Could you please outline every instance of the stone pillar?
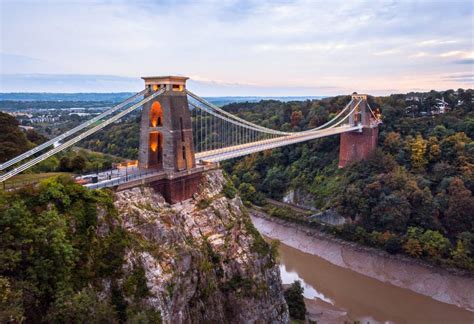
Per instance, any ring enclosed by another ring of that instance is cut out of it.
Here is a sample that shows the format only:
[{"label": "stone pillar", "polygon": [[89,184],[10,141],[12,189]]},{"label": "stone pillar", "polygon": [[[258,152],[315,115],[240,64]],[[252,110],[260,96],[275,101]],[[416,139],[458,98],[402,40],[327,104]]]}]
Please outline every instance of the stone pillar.
[{"label": "stone pillar", "polygon": [[378,140],[378,124],[371,124],[371,117],[367,102],[367,95],[360,95],[356,93],[352,95],[354,102],[350,108],[351,111],[358,101],[362,100],[357,109],[349,117],[349,125],[354,126],[361,125],[363,130],[344,133],[340,135],[339,167],[343,168],[351,163],[367,159],[377,146]]},{"label": "stone pillar", "polygon": [[148,93],[144,96],[149,96],[154,92],[164,88],[166,92],[147,103],[143,106],[141,118],[140,133],[139,163],[139,167],[145,169],[161,169],[165,171],[180,171],[194,168],[195,164],[191,115],[188,106],[187,96],[185,90],[187,77],[165,76],[167,77],[143,77]]}]

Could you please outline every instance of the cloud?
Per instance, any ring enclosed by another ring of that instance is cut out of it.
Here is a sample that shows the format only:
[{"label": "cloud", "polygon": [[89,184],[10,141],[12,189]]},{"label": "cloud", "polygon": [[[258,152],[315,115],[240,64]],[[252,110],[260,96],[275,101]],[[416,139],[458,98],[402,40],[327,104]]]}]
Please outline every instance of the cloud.
[{"label": "cloud", "polygon": [[460,51],[451,51],[449,52],[442,53],[438,56],[443,57],[449,57],[460,56],[464,54],[464,52]]},{"label": "cloud", "polygon": [[474,82],[474,74],[472,73],[468,73],[464,74],[458,74],[443,76],[443,79],[446,80],[458,82],[464,82],[462,83],[469,82]]},{"label": "cloud", "polygon": [[428,56],[431,55],[425,52],[418,52],[414,54],[409,57],[415,58],[419,58]]},{"label": "cloud", "polygon": [[373,55],[378,56],[392,55],[400,53],[402,51],[399,49],[391,49],[382,51],[376,52],[374,52]]},{"label": "cloud", "polygon": [[350,44],[342,42],[317,43],[307,42],[302,42],[300,43],[278,44],[257,44],[254,48],[257,52],[272,51],[278,51],[301,52],[318,52],[325,51],[344,50],[349,48],[353,48],[359,46],[358,44]]},{"label": "cloud", "polygon": [[0,69],[1,73],[38,73],[47,71],[49,69],[53,68],[54,65],[50,62],[46,60],[26,55],[22,55],[7,53],[0,52]]},{"label": "cloud", "polygon": [[[134,78],[143,75],[176,74],[198,76],[204,80],[212,80],[217,92],[225,91],[225,84],[247,92],[252,86],[265,92],[268,86],[280,89],[303,89],[328,93],[345,92],[360,88],[370,89],[393,88],[394,77],[408,76],[414,83],[399,84],[401,88],[415,87],[417,82],[428,88],[431,79],[418,77],[424,75],[458,73],[473,57],[472,30],[473,10],[471,1],[386,1],[382,7],[365,1],[325,0],[255,0],[239,1],[235,0],[209,1],[190,0],[176,1],[152,1],[98,0],[83,2],[71,1],[35,0],[3,1],[0,20],[1,38],[0,51],[12,56],[8,58],[1,57],[1,74],[119,75]],[[128,91],[129,83],[112,83],[117,87],[124,86],[119,91]],[[450,87],[450,81],[446,79],[438,87]]]},{"label": "cloud", "polygon": [[[89,92],[109,93],[110,92],[137,92],[143,89],[144,85],[142,79],[138,77],[130,77],[107,75],[41,74],[5,74],[0,76],[0,92],[17,92],[19,88],[24,92],[55,92],[66,93]],[[213,80],[207,79],[197,76],[192,76],[187,82],[188,88],[202,96],[237,96],[241,95],[252,96],[299,96],[316,95],[323,92],[332,91],[336,93],[343,90],[336,86],[326,85],[295,86],[287,85],[231,83],[220,80]]]},{"label": "cloud", "polygon": [[459,40],[455,40],[449,39],[450,40],[435,39],[431,39],[433,40],[429,40],[421,41],[421,42],[417,44],[417,46],[422,47],[440,46],[441,45],[454,44],[459,43]]},{"label": "cloud", "polygon": [[0,92],[63,92],[67,93],[82,92],[111,92],[138,91],[143,88],[142,79],[137,78],[107,75],[87,75],[65,74],[2,74],[0,77]]},{"label": "cloud", "polygon": [[474,58],[469,58],[465,59],[461,59],[453,61],[453,63],[457,64],[461,64],[474,65]]}]

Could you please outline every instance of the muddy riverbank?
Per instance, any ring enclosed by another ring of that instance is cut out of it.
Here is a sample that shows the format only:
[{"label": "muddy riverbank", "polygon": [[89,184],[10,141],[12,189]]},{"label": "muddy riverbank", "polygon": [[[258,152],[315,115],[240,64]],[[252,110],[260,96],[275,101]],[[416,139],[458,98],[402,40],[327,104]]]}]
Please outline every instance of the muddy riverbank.
[{"label": "muddy riverbank", "polygon": [[421,265],[411,260],[392,256],[380,250],[356,246],[350,243],[339,240],[324,233],[295,224],[272,218],[258,212],[252,211],[252,219],[257,229],[264,235],[272,239],[277,239],[286,245],[308,254],[321,258],[338,267],[344,268],[373,279],[402,288],[433,299],[440,302],[456,306],[474,313],[474,280],[472,276],[457,276],[443,269]]}]

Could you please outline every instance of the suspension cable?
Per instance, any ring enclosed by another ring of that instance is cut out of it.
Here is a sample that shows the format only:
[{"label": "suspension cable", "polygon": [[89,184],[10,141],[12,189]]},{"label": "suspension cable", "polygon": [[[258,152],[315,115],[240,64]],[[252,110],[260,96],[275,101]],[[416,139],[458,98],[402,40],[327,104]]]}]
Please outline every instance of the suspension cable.
[{"label": "suspension cable", "polygon": [[[185,92],[192,98],[208,107],[212,110],[215,110],[222,114],[223,114],[239,122],[252,127],[266,133],[272,134],[287,135],[298,133],[302,132],[287,132],[279,131],[268,128],[252,123],[227,112],[219,107],[215,105],[196,95],[188,90]],[[303,131],[304,132],[310,132],[315,131],[321,129],[326,126],[333,122],[343,114],[350,106],[354,99],[351,99],[349,103],[332,119],[324,124],[315,128]]]},{"label": "suspension cable", "polygon": [[127,99],[121,103],[91,119],[58,136],[46,142],[41,144],[26,152],[25,152],[18,156],[0,165],[0,171],[27,158],[38,152],[39,152],[52,145],[68,137],[89,126],[122,108],[132,102],[137,98],[146,93],[146,88],[140,92]]},{"label": "suspension cable", "polygon": [[254,124],[236,116],[225,111],[220,108],[219,107],[212,104],[200,97],[196,95],[188,90],[186,90],[186,92],[189,96],[197,101],[213,110],[217,111],[223,114],[232,119],[239,121],[239,122],[251,127],[261,130],[259,131],[267,132],[278,133],[282,135],[286,135],[287,132],[283,132],[275,130],[270,129],[265,127]]},{"label": "suspension cable", "polygon": [[380,118],[377,117],[369,104],[368,99],[367,101],[367,105],[373,117],[378,121],[380,121]]},{"label": "suspension cable", "polygon": [[358,102],[349,113],[350,114],[348,114],[342,119],[335,124],[330,126],[326,129],[331,129],[339,125],[340,124],[350,116],[360,104],[363,100],[361,98]]},{"label": "suspension cable", "polygon": [[130,113],[156,97],[164,93],[166,89],[162,89],[143,99],[142,100],[116,115],[108,119],[103,121],[99,124],[83,133],[41,155],[6,173],[0,176],[0,182],[2,182],[48,158],[57,153],[64,150],[69,147],[92,134],[100,130],[106,126],[120,119],[124,116]]},{"label": "suspension cable", "polygon": [[[236,121],[218,114],[210,109],[202,107],[191,102],[188,104],[197,109],[199,109],[204,111],[207,113],[224,120],[232,124],[237,126],[246,128],[262,132],[262,130],[250,125],[243,125],[240,123],[236,122]],[[281,132],[285,134],[283,135],[288,135],[287,133],[283,132]]]}]

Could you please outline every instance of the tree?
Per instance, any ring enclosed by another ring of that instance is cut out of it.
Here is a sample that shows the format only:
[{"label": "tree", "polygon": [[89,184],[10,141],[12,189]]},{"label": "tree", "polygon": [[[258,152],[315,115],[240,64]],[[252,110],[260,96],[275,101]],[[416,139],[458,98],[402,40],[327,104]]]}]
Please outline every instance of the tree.
[{"label": "tree", "polygon": [[450,247],[450,241],[446,238],[440,233],[437,231],[427,230],[420,236],[420,242],[422,246],[424,253],[431,257],[441,257],[447,252]]},{"label": "tree", "polygon": [[12,287],[11,283],[7,278],[0,276],[0,323],[21,323],[25,321],[25,320],[22,302],[22,290],[18,287]]},{"label": "tree", "polygon": [[456,177],[450,181],[447,191],[448,201],[447,209],[444,214],[443,223],[451,236],[455,236],[464,231],[473,231],[474,219],[474,199],[470,190],[465,187],[463,182],[460,178]]},{"label": "tree", "polygon": [[300,320],[304,320],[306,315],[306,307],[304,302],[304,298],[303,294],[304,290],[299,280],[296,280],[290,287],[285,290],[284,295],[287,304],[289,309],[290,317],[294,319]]},{"label": "tree", "polygon": [[262,185],[264,190],[269,193],[271,197],[278,198],[282,197],[284,193],[288,188],[287,175],[283,169],[278,167],[272,167],[267,173]]},{"label": "tree", "polygon": [[471,142],[471,140],[465,133],[459,132],[447,137],[441,141],[441,154],[444,160],[454,164],[458,164],[460,156],[464,155],[464,151],[465,145]]},{"label": "tree", "polygon": [[384,245],[385,250],[391,254],[395,254],[401,251],[402,248],[401,241],[396,235],[390,235],[388,239],[386,241]]},{"label": "tree", "polygon": [[301,111],[293,111],[291,115],[291,126],[293,127],[298,126],[303,118],[303,115]]},{"label": "tree", "polygon": [[428,138],[428,161],[431,163],[435,163],[439,161],[441,155],[441,151],[440,146],[436,137],[432,136]]},{"label": "tree", "polygon": [[253,203],[253,204],[261,206],[265,204],[265,196],[260,192],[256,191],[256,190],[251,184],[247,183],[241,183],[238,189],[240,193],[240,196],[244,202],[245,203]]},{"label": "tree", "polygon": [[24,203],[15,201],[0,217],[0,231],[2,235],[2,241],[0,253],[2,258],[6,257],[10,260],[2,263],[1,273],[17,273],[18,278],[24,278],[22,284],[25,288],[27,295],[23,296],[24,309],[26,318],[32,318],[41,312],[41,307],[48,307],[50,302],[59,291],[69,286],[75,255],[75,250],[67,238],[68,228],[65,221],[54,208],[33,214]]},{"label": "tree", "polygon": [[86,161],[85,158],[80,155],[77,155],[71,160],[70,167],[73,171],[80,172],[82,172],[84,169],[86,165]]},{"label": "tree", "polygon": [[385,150],[390,153],[393,154],[397,154],[399,150],[401,147],[401,138],[400,133],[394,132],[389,132],[386,137],[383,144]]},{"label": "tree", "polygon": [[0,163],[7,161],[16,156],[22,153],[27,150],[33,146],[27,139],[24,132],[18,127],[19,124],[15,117],[9,115],[2,112],[0,112],[0,130],[1,128],[0,137]]},{"label": "tree", "polygon": [[409,223],[416,226],[433,229],[439,227],[438,222],[439,211],[435,201],[428,186],[421,190],[416,186],[415,190],[408,194],[412,210]]},{"label": "tree", "polygon": [[231,180],[228,180],[223,186],[222,193],[229,199],[234,199],[237,192],[237,190]]},{"label": "tree", "polygon": [[406,241],[406,242],[403,246],[404,251],[408,254],[413,257],[420,257],[422,254],[423,250],[419,241],[415,239],[411,238]]},{"label": "tree", "polygon": [[[401,193],[395,192],[388,195],[382,194],[379,199],[379,201],[372,211],[371,219],[373,219],[377,230],[388,230],[401,232],[406,228],[409,217],[411,211],[411,207],[406,197]],[[367,217],[363,219],[367,222]]]},{"label": "tree", "polygon": [[458,239],[456,243],[456,248],[452,251],[451,256],[456,265],[463,268],[470,270],[474,270],[474,260],[471,256],[471,254],[467,245],[468,245],[464,240],[460,239]]},{"label": "tree", "polygon": [[431,130],[430,134],[433,136],[439,138],[437,139],[442,139],[448,135],[449,135],[450,132],[448,131],[444,125],[437,125]]},{"label": "tree", "polygon": [[41,144],[47,141],[47,139],[45,136],[38,134],[35,130],[31,129],[30,129],[26,131],[26,136],[29,141],[37,145]]},{"label": "tree", "polygon": [[424,140],[422,136],[418,134],[414,140],[410,143],[411,159],[411,164],[414,170],[417,171],[423,171],[428,162],[426,158],[426,154],[427,142],[428,141]]},{"label": "tree", "polygon": [[55,156],[52,156],[47,159],[41,162],[32,169],[36,172],[52,172],[56,171],[59,167],[60,163],[59,159]]},{"label": "tree", "polygon": [[71,171],[71,161],[69,157],[65,156],[61,158],[59,164],[59,170],[64,172],[68,172]]}]

